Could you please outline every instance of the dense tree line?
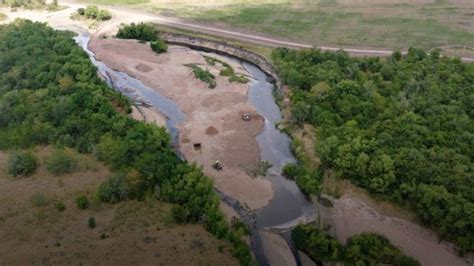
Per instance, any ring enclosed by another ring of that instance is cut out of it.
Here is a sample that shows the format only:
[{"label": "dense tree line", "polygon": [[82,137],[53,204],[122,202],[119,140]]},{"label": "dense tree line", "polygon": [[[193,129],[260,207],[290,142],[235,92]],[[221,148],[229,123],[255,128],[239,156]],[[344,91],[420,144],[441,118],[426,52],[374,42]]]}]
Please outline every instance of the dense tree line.
[{"label": "dense tree line", "polygon": [[[462,251],[474,251],[474,179],[473,175],[474,133],[474,64],[463,64],[459,59],[441,57],[438,51],[428,54],[419,49],[411,48],[406,56],[397,52],[388,58],[352,58],[343,52],[323,52],[319,50],[293,51],[286,49],[276,49],[273,54],[273,59],[284,82],[291,87],[292,115],[296,123],[310,123],[316,127],[317,143],[315,148],[322,161],[321,172],[333,168],[337,176],[349,179],[355,184],[366,189],[375,195],[392,200],[415,211],[423,222],[436,228],[441,236],[455,241]],[[297,176],[308,174],[297,166],[288,166],[286,171]],[[320,173],[315,179],[322,178]]]},{"label": "dense tree line", "polygon": [[[176,204],[175,208],[181,222],[200,222],[211,233],[232,243],[233,253],[244,265],[249,264],[251,257],[248,247],[241,239],[241,232],[231,229],[218,208],[219,201],[209,177],[204,176],[200,168],[179,159],[170,146],[170,138],[165,129],[131,119],[127,114],[131,109],[129,101],[119,93],[109,88],[97,75],[96,69],[90,61],[87,55],[72,39],[74,33],[56,31],[44,24],[18,20],[11,24],[0,26],[0,149],[29,148],[39,145],[50,145],[73,148],[83,153],[93,153],[120,175],[111,178],[99,188],[100,197],[103,201],[112,202],[128,199],[141,199],[151,196]],[[31,163],[29,158],[24,156],[14,159],[24,161],[26,166],[12,171],[19,174],[28,174]]]},{"label": "dense tree line", "polygon": [[292,231],[292,238],[297,248],[307,253],[314,261],[321,262],[341,262],[345,265],[385,265],[408,266],[416,266],[421,264],[411,257],[405,255],[390,243],[388,239],[380,235],[371,233],[364,233],[356,235],[347,240],[347,244],[344,246],[334,239],[313,225],[299,225]]}]

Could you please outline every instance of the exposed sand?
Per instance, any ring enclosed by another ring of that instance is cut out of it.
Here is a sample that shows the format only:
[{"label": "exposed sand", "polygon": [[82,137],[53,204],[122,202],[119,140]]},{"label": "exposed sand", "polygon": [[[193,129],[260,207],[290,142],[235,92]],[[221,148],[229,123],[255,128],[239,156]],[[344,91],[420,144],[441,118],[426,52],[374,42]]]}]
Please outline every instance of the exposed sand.
[{"label": "exposed sand", "polygon": [[230,223],[234,217],[236,218],[240,218],[239,214],[231,207],[225,203],[221,201],[219,207],[220,211],[223,213],[226,218],[226,220]]},{"label": "exposed sand", "polygon": [[[445,266],[470,265],[464,259],[457,256],[451,244],[443,242],[439,243],[437,236],[434,232],[415,223],[399,218],[381,214],[376,209],[369,205],[364,200],[351,196],[345,195],[340,198],[332,200],[334,207],[330,208],[323,207],[321,204],[317,204],[321,211],[321,215],[324,223],[330,225],[330,232],[340,240],[344,242],[352,235],[365,232],[373,232],[381,234],[387,237],[391,242],[405,253],[419,260],[422,265]],[[317,202],[315,198],[313,202]]]},{"label": "exposed sand", "polygon": [[298,251],[298,253],[300,257],[301,265],[304,266],[316,266],[316,263],[312,261],[310,257],[305,253],[300,251]]},{"label": "exposed sand", "polygon": [[[218,75],[220,68],[219,63],[215,66],[208,65],[201,53],[180,46],[170,46],[168,53],[158,55],[151,50],[147,44],[142,44],[132,40],[104,39],[93,37],[89,46],[99,59],[112,68],[125,72],[134,77],[138,78],[148,86],[158,91],[164,96],[176,101],[186,116],[185,122],[180,127],[179,147],[186,159],[202,166],[205,174],[213,177],[216,188],[238,200],[252,209],[257,209],[266,205],[272,197],[273,192],[270,181],[254,177],[252,173],[257,169],[260,161],[259,149],[255,137],[263,130],[263,119],[247,101],[249,88],[248,84],[229,83],[228,77],[223,77]],[[192,63],[198,64],[216,74],[217,88],[209,89],[206,84],[195,78],[190,68],[184,65]],[[217,160],[221,161],[224,166],[223,170],[217,171],[210,166]],[[253,120],[247,122],[241,119],[244,112],[251,112]],[[200,148],[196,148],[194,144],[200,143]]]},{"label": "exposed sand", "polygon": [[285,239],[276,233],[266,230],[259,230],[265,255],[267,258],[270,265],[275,266],[296,266],[296,262],[292,253]]},{"label": "exposed sand", "polygon": [[166,116],[159,111],[152,107],[138,106],[132,106],[132,112],[131,114],[132,118],[136,120],[158,125],[164,127],[166,126],[167,119]]}]

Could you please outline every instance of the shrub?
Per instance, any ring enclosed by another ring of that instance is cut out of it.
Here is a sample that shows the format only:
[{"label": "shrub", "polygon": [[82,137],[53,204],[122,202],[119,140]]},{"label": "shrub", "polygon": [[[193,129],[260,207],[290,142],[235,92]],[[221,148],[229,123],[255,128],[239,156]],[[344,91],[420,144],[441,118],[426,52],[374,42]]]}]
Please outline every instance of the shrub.
[{"label": "shrub", "polygon": [[28,176],[32,175],[35,171],[37,167],[37,160],[35,156],[33,154],[29,153],[15,153],[10,156],[10,157],[8,161],[8,173],[13,176],[15,177],[20,176]]},{"label": "shrub", "polygon": [[78,8],[77,13],[82,16],[86,15],[85,14],[85,9],[83,8]]},{"label": "shrub", "polygon": [[207,83],[209,88],[215,88],[216,86],[215,76],[211,73],[207,69],[205,70],[200,67],[196,65],[193,65],[192,68],[193,74],[194,72],[195,77],[204,82]]},{"label": "shrub", "polygon": [[344,256],[346,261],[349,261],[358,265],[375,265],[383,263],[393,265],[405,265],[416,266],[421,264],[412,258],[405,255],[392,245],[388,239],[381,235],[370,233],[362,233],[354,236],[349,239],[345,248]]},{"label": "shrub", "polygon": [[30,199],[32,204],[36,207],[44,207],[48,205],[49,205],[50,202],[48,197],[43,193],[40,192],[36,192],[38,193],[33,194]]},{"label": "shrub", "polygon": [[287,178],[294,179],[298,176],[300,171],[298,165],[294,163],[289,163],[285,165],[282,170],[282,175],[286,177]]},{"label": "shrub", "polygon": [[100,21],[103,21],[110,20],[112,16],[110,12],[106,10],[102,10],[104,9],[100,10],[99,11],[97,14],[96,19]]},{"label": "shrub", "polygon": [[230,82],[247,83],[249,81],[248,78],[242,75],[239,75],[233,74],[229,79]]},{"label": "shrub", "polygon": [[104,202],[115,203],[128,198],[129,193],[129,189],[127,184],[123,175],[118,175],[109,178],[106,182],[102,183],[99,187],[99,196],[100,200]]},{"label": "shrub", "polygon": [[77,10],[77,14],[86,16],[88,18],[97,20],[102,21],[108,20],[112,17],[110,12],[106,10],[100,9],[96,6],[87,6],[86,9],[80,8]]},{"label": "shrub", "polygon": [[268,172],[268,171],[273,165],[272,166],[271,162],[263,160],[259,164],[258,171],[257,169],[256,175],[261,176],[266,176]]},{"label": "shrub", "polygon": [[88,227],[92,229],[96,227],[96,222],[94,217],[90,217],[88,220]]},{"label": "shrub", "polygon": [[135,39],[145,41],[154,41],[158,39],[158,35],[157,37],[158,32],[152,25],[143,23],[135,24],[136,23],[132,23],[129,25],[125,25],[119,29],[118,33],[116,35],[117,38],[128,39]]},{"label": "shrub", "polygon": [[292,231],[292,238],[297,248],[307,253],[313,260],[318,261],[322,261],[326,262],[331,261],[338,261],[342,259],[341,253],[342,247],[337,240],[332,238],[316,227],[312,225],[299,225]]},{"label": "shrub", "polygon": [[87,196],[83,195],[79,195],[76,199],[76,203],[78,208],[81,209],[87,209],[89,206],[89,202]]},{"label": "shrub", "polygon": [[72,152],[70,152],[65,150],[57,149],[55,150],[54,150],[51,156],[47,159],[46,164],[47,170],[51,173],[55,175],[61,175],[65,174],[70,173],[76,170],[77,166],[77,160]]},{"label": "shrub", "polygon": [[163,40],[159,39],[158,40],[150,42],[150,45],[151,49],[157,53],[163,53],[167,51],[167,45]]},{"label": "shrub", "polygon": [[237,232],[241,235],[250,235],[250,231],[246,224],[240,219],[236,217],[232,217],[231,224],[231,228]]},{"label": "shrub", "polygon": [[56,205],[56,209],[59,211],[64,211],[66,208],[65,204],[62,202],[58,202]]},{"label": "shrub", "polygon": [[220,73],[221,76],[232,76],[234,73],[232,69],[230,68],[225,68],[221,70]]},{"label": "shrub", "polygon": [[189,211],[185,208],[179,205],[174,205],[171,210],[171,214],[173,218],[176,223],[184,223],[189,221],[189,215],[190,215]]}]

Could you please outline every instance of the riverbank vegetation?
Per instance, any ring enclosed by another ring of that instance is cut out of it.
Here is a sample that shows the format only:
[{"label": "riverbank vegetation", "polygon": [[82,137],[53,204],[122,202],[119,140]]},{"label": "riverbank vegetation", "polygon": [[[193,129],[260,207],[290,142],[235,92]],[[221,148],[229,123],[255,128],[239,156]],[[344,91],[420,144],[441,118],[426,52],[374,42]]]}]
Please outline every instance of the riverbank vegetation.
[{"label": "riverbank vegetation", "polygon": [[313,225],[299,225],[292,231],[292,238],[297,248],[308,254],[314,261],[327,263],[332,262],[342,263],[345,265],[382,265],[415,266],[422,265],[411,257],[405,255],[398,249],[391,244],[388,239],[380,235],[371,233],[365,233],[356,235],[350,238],[345,246],[340,243]]},{"label": "riverbank vegetation", "polygon": [[0,21],[5,20],[9,17],[5,14],[0,12]]},{"label": "riverbank vegetation", "polygon": [[[200,168],[181,160],[170,147],[170,138],[165,129],[131,119],[127,114],[131,109],[128,99],[119,93],[111,89],[97,76],[95,68],[84,51],[72,41],[73,33],[56,31],[44,24],[19,20],[12,24],[0,26],[0,149],[32,148],[43,145],[53,145],[59,148],[69,148],[85,154],[92,154],[116,173],[123,173],[124,177],[118,179],[113,177],[105,183],[108,188],[100,190],[100,199],[106,202],[117,202],[121,200],[145,200],[153,198],[174,204],[174,217],[178,222],[199,223],[217,238],[227,240],[232,246],[232,254],[244,265],[249,264],[252,258],[248,247],[242,239],[241,232],[231,229],[219,209],[219,199],[214,191],[211,179],[203,175]],[[62,166],[70,166],[69,162],[55,158],[51,165],[63,170]]]},{"label": "riverbank vegetation", "polygon": [[195,64],[190,65],[190,66],[195,77],[208,85],[209,88],[213,89],[215,88],[217,84],[215,80],[215,76],[207,69],[204,69]]},{"label": "riverbank vegetation", "polygon": [[158,36],[158,32],[152,25],[144,23],[134,24],[136,23],[130,23],[132,24],[122,26],[116,35],[117,38],[128,39],[134,39],[145,42],[150,42],[150,48],[154,51],[158,53],[162,53],[166,52],[168,48],[166,43]]},{"label": "riverbank vegetation", "polygon": [[204,57],[207,63],[214,66],[217,62],[218,63],[224,68],[219,72],[219,75],[229,77],[229,82],[247,83],[249,81],[246,77],[242,75],[236,74],[233,68],[227,63],[217,59],[213,57],[205,56]]},{"label": "riverbank vegetation", "polygon": [[[464,64],[458,59],[442,58],[437,51],[429,54],[419,49],[412,48],[403,56],[397,52],[387,59],[371,58],[350,58],[345,52],[322,52],[318,50],[295,51],[280,49],[274,50],[273,59],[284,82],[291,87],[292,116],[295,124],[310,124],[315,126],[315,149],[322,162],[318,174],[312,177],[302,165],[287,166],[283,172],[298,179],[311,180],[312,185],[319,183],[325,174],[333,174],[337,177],[349,179],[353,183],[366,189],[378,198],[388,199],[415,211],[422,222],[435,228],[442,238],[454,241],[462,251],[474,251],[474,186],[472,154],[473,154],[474,130],[472,100],[474,96],[474,64]],[[303,182],[299,182],[303,190],[310,191]]]},{"label": "riverbank vegetation", "polygon": [[91,19],[97,21],[104,21],[109,20],[112,18],[112,14],[108,11],[104,9],[100,9],[96,6],[88,6],[85,8],[79,8],[74,16],[73,14],[71,18],[76,18],[77,16],[87,18],[87,19]]}]

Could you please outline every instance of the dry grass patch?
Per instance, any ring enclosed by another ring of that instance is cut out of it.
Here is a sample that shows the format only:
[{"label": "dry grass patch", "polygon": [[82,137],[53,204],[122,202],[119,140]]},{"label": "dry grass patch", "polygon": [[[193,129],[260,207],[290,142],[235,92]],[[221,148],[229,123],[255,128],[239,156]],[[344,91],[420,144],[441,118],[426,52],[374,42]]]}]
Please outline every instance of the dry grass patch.
[{"label": "dry grass patch", "polygon": [[[128,201],[113,205],[100,203],[96,198],[97,188],[111,173],[107,168],[89,155],[74,154],[79,158],[77,170],[73,173],[57,176],[50,174],[42,160],[51,155],[53,148],[47,147],[34,149],[34,154],[39,158],[40,164],[34,175],[22,178],[12,178],[6,174],[7,166],[6,161],[10,152],[0,151],[0,265],[52,264],[63,265],[71,263],[78,264],[111,264],[128,265],[135,264],[158,265],[216,265],[222,263],[226,265],[238,265],[237,261],[231,256],[228,244],[214,238],[200,225],[176,225],[170,214],[171,205],[156,200],[152,198],[144,201]],[[78,208],[75,201],[78,195],[88,195],[89,207],[83,210]],[[90,220],[94,220],[92,227]]]}]

